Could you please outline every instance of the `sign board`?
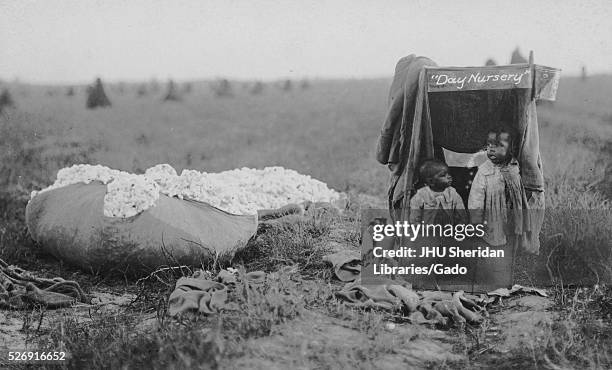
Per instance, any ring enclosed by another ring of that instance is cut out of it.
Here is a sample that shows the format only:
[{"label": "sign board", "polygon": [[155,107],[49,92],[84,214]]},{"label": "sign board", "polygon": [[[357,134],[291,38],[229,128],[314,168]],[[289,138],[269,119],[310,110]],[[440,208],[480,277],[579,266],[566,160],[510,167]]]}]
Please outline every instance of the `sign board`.
[{"label": "sign board", "polygon": [[455,68],[427,68],[428,92],[435,92],[464,91],[477,90],[506,89],[521,88],[531,88],[532,84],[531,70],[529,66],[508,66],[504,67],[477,67]]},{"label": "sign board", "polygon": [[518,65],[475,67],[426,67],[427,92],[455,92],[481,90],[529,89],[534,88],[534,99],[555,100],[560,77],[560,70],[553,68],[537,65],[533,66],[525,64]]}]

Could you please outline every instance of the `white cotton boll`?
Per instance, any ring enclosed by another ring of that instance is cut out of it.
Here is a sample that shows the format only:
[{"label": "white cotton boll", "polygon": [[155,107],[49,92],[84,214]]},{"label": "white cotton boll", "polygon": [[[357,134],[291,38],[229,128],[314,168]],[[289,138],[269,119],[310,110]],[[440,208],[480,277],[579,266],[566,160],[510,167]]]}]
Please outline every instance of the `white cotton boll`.
[{"label": "white cotton boll", "polygon": [[156,182],[144,176],[138,175],[125,175],[115,179],[107,185],[107,191],[104,200],[104,215],[108,217],[117,217],[126,218],[134,216],[155,205],[159,197],[159,187]]},{"label": "white cotton boll", "polygon": [[176,171],[171,165],[167,164],[159,164],[149,168],[145,171],[145,175],[159,174],[173,176],[178,176],[177,172]]},{"label": "white cotton boll", "polygon": [[169,196],[173,196],[179,193],[179,189],[176,186],[176,180],[178,177],[176,170],[168,164],[159,164],[146,170],[144,176],[156,182],[159,186],[161,192]]},{"label": "white cotton boll", "polygon": [[159,164],[155,166],[150,168],[145,171],[144,175],[153,180],[157,182],[165,182],[168,180],[175,180],[178,175],[176,171],[173,167],[168,164]]}]

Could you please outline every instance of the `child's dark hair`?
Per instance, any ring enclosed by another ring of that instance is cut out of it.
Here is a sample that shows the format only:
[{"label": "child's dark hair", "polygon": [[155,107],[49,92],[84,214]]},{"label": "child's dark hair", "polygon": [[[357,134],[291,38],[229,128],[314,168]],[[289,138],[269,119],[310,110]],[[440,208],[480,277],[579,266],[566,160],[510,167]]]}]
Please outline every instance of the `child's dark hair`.
[{"label": "child's dark hair", "polygon": [[419,174],[420,180],[424,183],[426,183],[437,174],[443,170],[450,170],[446,163],[436,159],[430,159],[423,162],[419,168]]},{"label": "child's dark hair", "polygon": [[[499,125],[494,125],[488,130],[488,134],[494,133],[498,139],[500,134],[504,133],[508,134],[509,138],[509,152],[516,156],[515,150],[516,152],[517,147],[518,131],[514,128],[508,125],[504,124],[497,124]],[[484,145],[488,144],[488,142]]]}]

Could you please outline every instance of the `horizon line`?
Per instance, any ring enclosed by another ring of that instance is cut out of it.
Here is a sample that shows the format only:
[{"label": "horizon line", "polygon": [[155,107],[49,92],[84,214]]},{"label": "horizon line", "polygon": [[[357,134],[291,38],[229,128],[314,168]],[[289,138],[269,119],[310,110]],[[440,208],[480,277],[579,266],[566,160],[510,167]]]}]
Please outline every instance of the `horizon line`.
[{"label": "horizon line", "polygon": [[[241,82],[253,82],[272,83],[286,81],[307,81],[370,80],[374,80],[393,79],[393,74],[378,75],[350,76],[308,76],[292,77],[284,76],[264,78],[236,76],[232,77],[228,76],[195,77],[187,78],[174,78],[170,77],[162,78],[155,76],[147,78],[105,78],[100,75],[97,75],[88,80],[75,80],[71,81],[61,80],[24,80],[17,76],[10,79],[0,77],[0,84],[17,85],[44,86],[61,86],[72,85],[74,86],[89,85],[99,77],[104,84],[137,84],[150,83],[154,81],[158,83],[166,83],[171,80],[176,83],[186,83],[213,82],[225,79],[230,81]],[[599,77],[612,76],[612,71],[598,71],[591,73],[587,73],[587,78],[599,76]],[[561,72],[561,78],[568,78],[581,77],[581,73],[565,73]]]}]

